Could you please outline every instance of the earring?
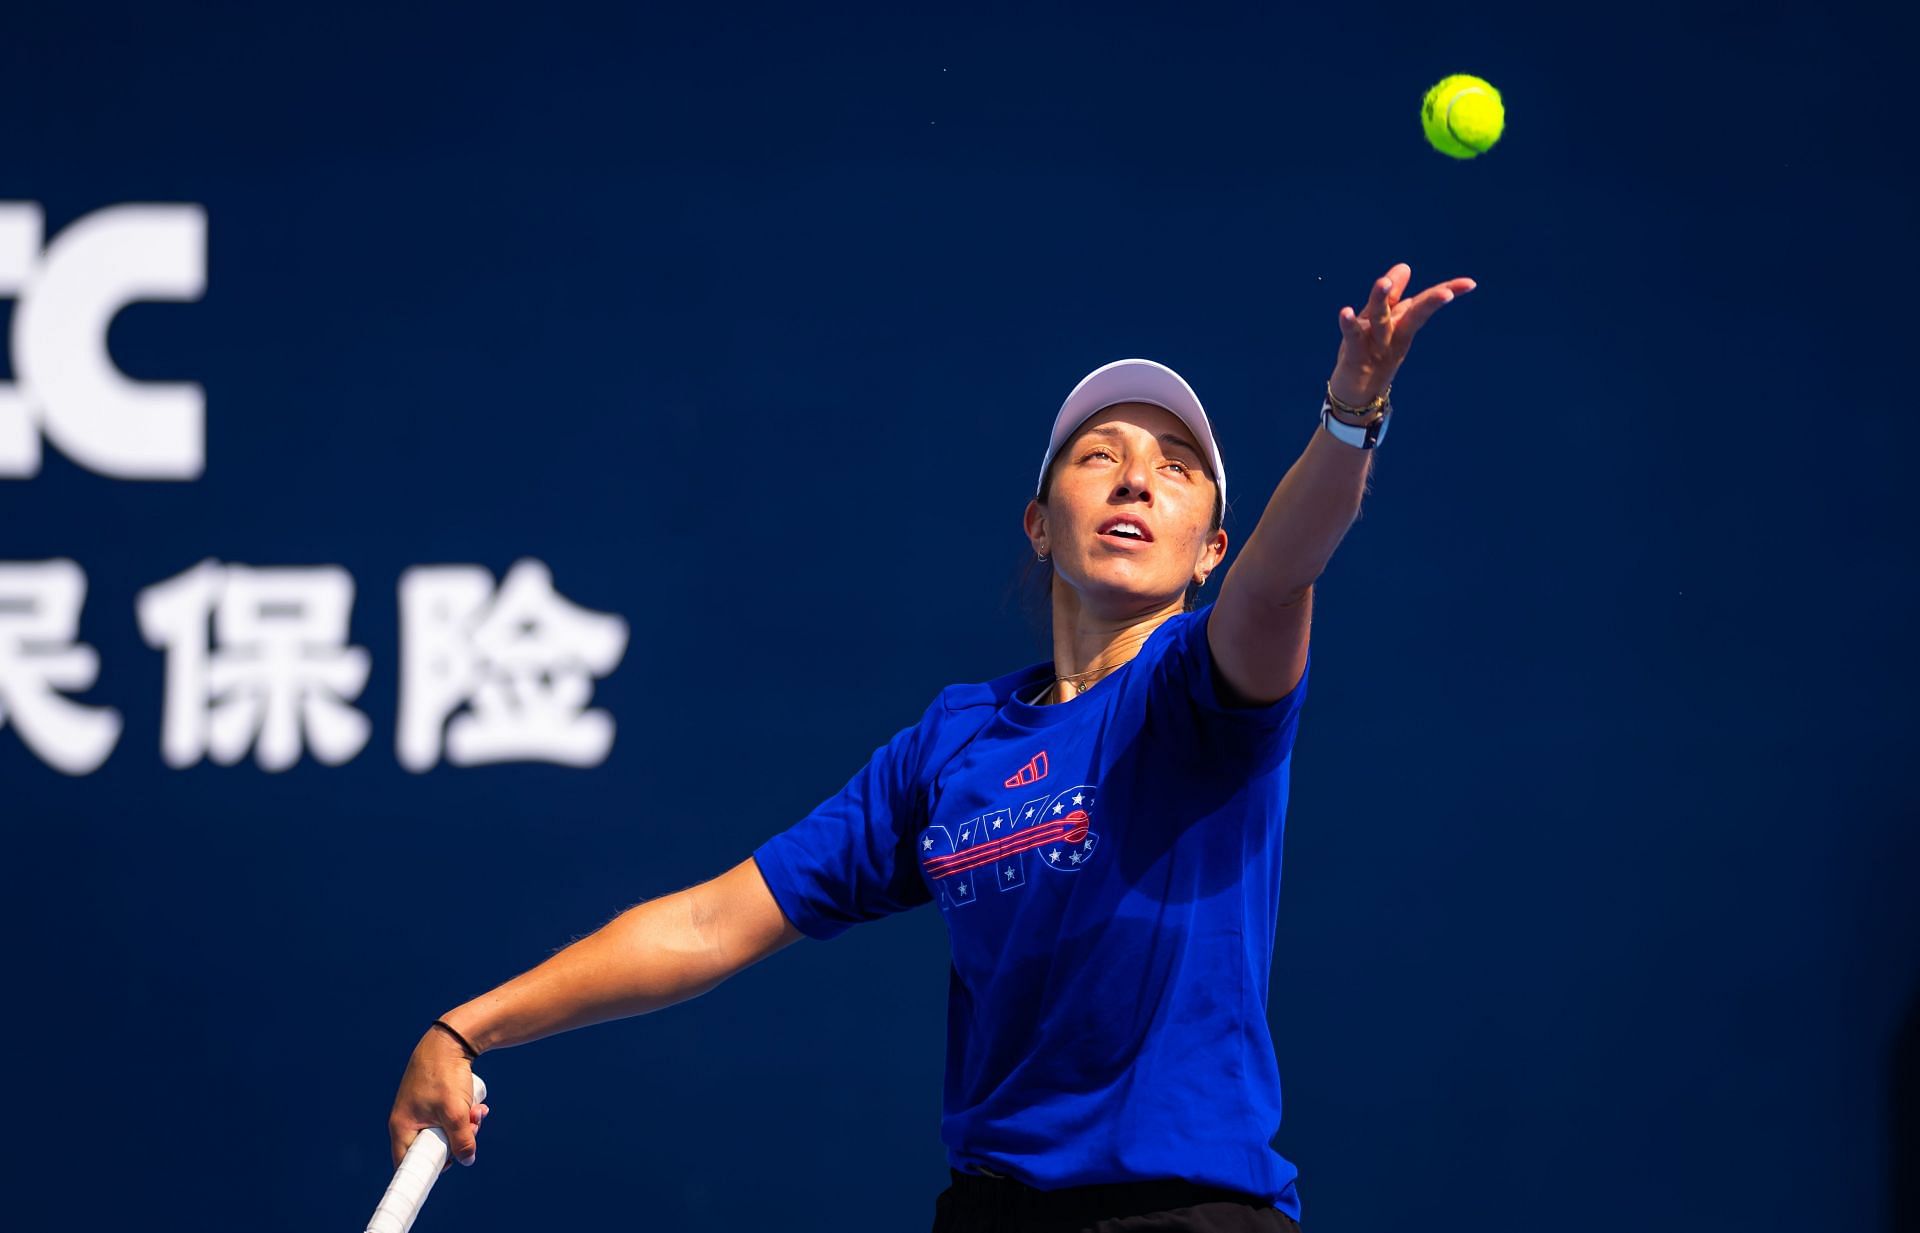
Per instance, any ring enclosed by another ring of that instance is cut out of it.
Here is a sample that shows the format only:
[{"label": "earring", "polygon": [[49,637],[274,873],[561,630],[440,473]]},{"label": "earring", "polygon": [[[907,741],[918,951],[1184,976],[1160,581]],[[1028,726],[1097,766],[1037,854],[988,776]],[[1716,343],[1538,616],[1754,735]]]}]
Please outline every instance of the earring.
[{"label": "earring", "polygon": [[1048,555],[1044,554],[1040,554],[1037,558],[1038,562],[1043,563],[1047,563],[1050,559]]}]

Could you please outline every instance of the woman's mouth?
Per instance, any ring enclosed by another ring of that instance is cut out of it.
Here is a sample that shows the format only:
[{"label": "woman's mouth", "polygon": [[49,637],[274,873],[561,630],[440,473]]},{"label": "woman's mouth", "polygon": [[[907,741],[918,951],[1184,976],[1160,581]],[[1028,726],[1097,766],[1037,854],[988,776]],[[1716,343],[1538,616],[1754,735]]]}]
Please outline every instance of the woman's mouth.
[{"label": "woman's mouth", "polygon": [[1141,519],[1128,515],[1117,515],[1106,520],[1098,529],[1099,537],[1135,548],[1152,542],[1153,538],[1151,531]]}]

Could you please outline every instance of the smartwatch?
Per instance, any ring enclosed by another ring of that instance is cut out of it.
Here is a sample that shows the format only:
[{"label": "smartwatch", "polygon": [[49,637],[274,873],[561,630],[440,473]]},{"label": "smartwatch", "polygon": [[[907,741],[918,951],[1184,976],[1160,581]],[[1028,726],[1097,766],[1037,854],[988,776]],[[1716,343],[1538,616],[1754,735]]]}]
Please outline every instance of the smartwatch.
[{"label": "smartwatch", "polygon": [[1348,445],[1367,450],[1375,449],[1385,438],[1391,413],[1391,407],[1364,427],[1351,425],[1333,417],[1331,403],[1323,400],[1321,415],[1323,427],[1335,438]]}]

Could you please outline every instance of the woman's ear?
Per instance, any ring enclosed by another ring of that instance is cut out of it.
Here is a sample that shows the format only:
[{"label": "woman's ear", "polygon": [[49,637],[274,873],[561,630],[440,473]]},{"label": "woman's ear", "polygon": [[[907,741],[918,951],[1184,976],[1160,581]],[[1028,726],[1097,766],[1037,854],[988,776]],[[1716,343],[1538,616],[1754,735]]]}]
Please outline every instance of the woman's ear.
[{"label": "woman's ear", "polygon": [[1195,584],[1203,586],[1210,575],[1224,561],[1229,541],[1224,529],[1214,532],[1203,553],[1193,575]]},{"label": "woman's ear", "polygon": [[1036,499],[1030,501],[1023,515],[1023,528],[1036,555],[1043,558],[1049,555],[1046,507]]}]

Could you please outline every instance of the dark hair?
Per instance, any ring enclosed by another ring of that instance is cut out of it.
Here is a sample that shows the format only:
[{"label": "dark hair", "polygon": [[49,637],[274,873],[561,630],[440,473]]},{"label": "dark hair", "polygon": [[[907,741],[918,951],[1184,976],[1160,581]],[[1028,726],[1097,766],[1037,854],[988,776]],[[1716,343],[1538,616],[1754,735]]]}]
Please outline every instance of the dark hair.
[{"label": "dark hair", "polygon": [[[1029,549],[1014,588],[1019,596],[1021,608],[1042,644],[1051,648],[1051,588],[1055,573],[1052,565],[1038,560]],[[1064,454],[1064,449],[1048,466],[1035,499],[1043,505],[1047,502],[1055,472]],[[1216,479],[1216,490],[1212,521],[1208,531],[1210,536],[1224,526],[1224,502]],[[1184,600],[1184,611],[1194,611],[1199,605],[1200,585],[1189,583]]]}]

